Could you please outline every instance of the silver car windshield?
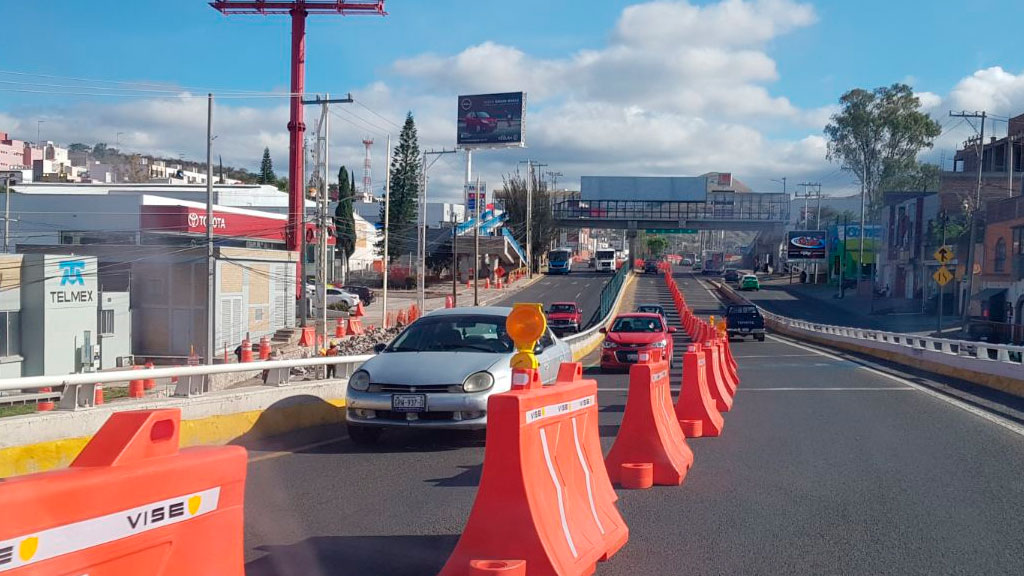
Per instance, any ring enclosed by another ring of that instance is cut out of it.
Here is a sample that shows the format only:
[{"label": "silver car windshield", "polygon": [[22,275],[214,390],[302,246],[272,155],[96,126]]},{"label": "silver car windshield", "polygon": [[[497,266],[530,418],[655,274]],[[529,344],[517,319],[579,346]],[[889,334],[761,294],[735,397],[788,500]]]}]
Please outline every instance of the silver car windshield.
[{"label": "silver car windshield", "polygon": [[418,352],[457,351],[492,353],[509,353],[513,351],[513,343],[506,330],[504,317],[490,316],[451,316],[447,315],[434,318],[424,318],[411,325],[391,343],[385,352]]}]

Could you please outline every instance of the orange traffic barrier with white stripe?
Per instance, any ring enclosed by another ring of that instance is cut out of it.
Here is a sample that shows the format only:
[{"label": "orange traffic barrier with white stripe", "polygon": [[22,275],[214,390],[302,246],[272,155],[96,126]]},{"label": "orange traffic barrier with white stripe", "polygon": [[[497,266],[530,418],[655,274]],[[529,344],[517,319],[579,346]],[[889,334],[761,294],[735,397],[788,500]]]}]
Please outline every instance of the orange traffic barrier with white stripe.
[{"label": "orange traffic barrier with white stripe", "polygon": [[678,400],[675,406],[675,413],[687,437],[714,437],[720,435],[724,426],[724,420],[716,405],[716,400],[709,389],[709,383],[706,377],[706,360],[699,344],[689,344],[683,356],[683,365],[682,384]]},{"label": "orange traffic barrier with white stripe", "polygon": [[709,387],[715,387],[727,389],[730,397],[735,397],[735,389],[730,387],[729,381],[724,377],[718,348],[719,344],[713,340],[706,340],[703,346],[704,356],[706,361],[705,370]]},{"label": "orange traffic barrier with white stripe", "polygon": [[619,431],[612,448],[604,460],[611,480],[621,484],[624,466],[647,463],[653,465],[653,483],[660,485],[680,485],[693,463],[693,453],[688,446],[672,405],[668,361],[659,357],[659,351],[648,353],[640,352],[640,361],[630,367],[630,379],[626,407]]},{"label": "orange traffic barrier with white stripe", "polygon": [[531,345],[543,333],[545,322],[541,306],[517,304],[508,320],[508,331],[520,351],[513,359],[513,390],[489,397],[487,436],[482,474],[476,498],[463,534],[442,570],[440,576],[464,576],[504,572],[535,575],[588,575],[594,572],[596,563],[614,555],[628,540],[628,529],[615,504],[617,498],[603,465],[599,431],[596,381],[583,379],[580,363],[563,363],[554,386],[541,386]]},{"label": "orange traffic barrier with white stripe", "polygon": [[245,449],[237,446],[179,449],[180,410],[160,409],[113,413],[68,469],[5,479],[0,486],[0,574],[15,576],[42,575],[136,576],[149,575],[244,576],[243,539],[243,504],[247,458]]}]

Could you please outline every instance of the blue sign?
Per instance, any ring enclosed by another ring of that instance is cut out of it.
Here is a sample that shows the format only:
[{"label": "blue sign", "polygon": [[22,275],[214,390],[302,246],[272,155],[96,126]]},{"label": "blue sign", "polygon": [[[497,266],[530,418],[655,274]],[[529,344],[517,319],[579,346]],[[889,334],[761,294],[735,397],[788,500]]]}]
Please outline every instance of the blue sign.
[{"label": "blue sign", "polygon": [[85,262],[81,261],[62,261],[58,263],[62,273],[60,284],[61,286],[68,285],[86,285],[82,273],[85,267]]}]

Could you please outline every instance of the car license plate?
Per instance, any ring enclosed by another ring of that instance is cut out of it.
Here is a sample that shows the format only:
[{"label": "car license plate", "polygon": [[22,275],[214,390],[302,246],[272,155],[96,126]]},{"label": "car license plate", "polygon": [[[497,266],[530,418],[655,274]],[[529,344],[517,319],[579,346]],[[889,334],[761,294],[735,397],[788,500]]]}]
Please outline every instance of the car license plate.
[{"label": "car license plate", "polygon": [[630,353],[626,355],[626,357],[627,361],[631,362],[635,362],[638,361],[638,354],[636,353]]},{"label": "car license plate", "polygon": [[750,329],[751,328],[740,328],[741,332],[745,333],[749,333]]},{"label": "car license plate", "polygon": [[421,412],[426,410],[426,394],[394,394],[392,397],[392,410],[398,412]]}]

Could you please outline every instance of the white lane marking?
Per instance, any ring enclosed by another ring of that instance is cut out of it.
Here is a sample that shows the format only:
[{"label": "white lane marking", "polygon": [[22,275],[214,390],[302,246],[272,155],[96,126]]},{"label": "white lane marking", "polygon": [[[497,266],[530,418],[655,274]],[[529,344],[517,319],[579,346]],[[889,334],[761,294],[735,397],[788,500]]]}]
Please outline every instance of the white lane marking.
[{"label": "white lane marking", "polygon": [[540,436],[542,444],[543,453],[548,470],[556,491],[556,494],[563,532],[571,552],[574,558],[578,556],[567,522],[561,486],[553,466],[546,438],[545,430],[540,428]]},{"label": "white lane marking", "polygon": [[595,521],[601,533],[605,535],[605,531],[596,510],[596,506],[593,494],[591,476],[588,463],[585,458],[581,448],[578,433],[576,418],[574,416],[571,420],[572,424],[576,451],[578,458],[584,473],[590,507]]},{"label": "white lane marking", "polygon": [[816,357],[816,354],[790,354],[768,355],[738,355],[734,354],[733,357],[738,359],[743,358],[757,359],[764,358],[784,358],[809,357]]},{"label": "white lane marking", "polygon": [[906,387],[880,386],[882,387],[767,387],[757,388],[745,387],[739,389],[745,392],[754,391],[912,391],[916,388]]},{"label": "white lane marking", "polygon": [[971,405],[958,399],[900,377],[889,374],[871,367],[847,360],[840,357],[769,334],[768,338],[787,345],[815,353],[822,356],[855,364],[858,368],[910,387],[988,421],[1024,437],[1024,427],[1007,419],[983,409]]}]

